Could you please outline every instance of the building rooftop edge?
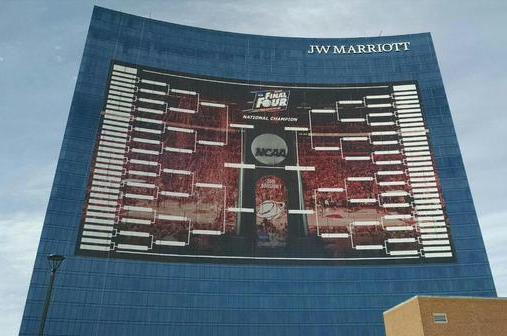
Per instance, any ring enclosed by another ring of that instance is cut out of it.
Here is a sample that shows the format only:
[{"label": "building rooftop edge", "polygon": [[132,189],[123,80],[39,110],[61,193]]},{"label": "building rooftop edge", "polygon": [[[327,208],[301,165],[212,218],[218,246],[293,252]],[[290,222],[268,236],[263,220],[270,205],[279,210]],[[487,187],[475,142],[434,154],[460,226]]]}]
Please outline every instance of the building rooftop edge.
[{"label": "building rooftop edge", "polygon": [[233,35],[248,37],[255,37],[279,39],[306,40],[323,40],[330,41],[334,40],[371,39],[376,39],[415,36],[428,36],[432,40],[430,32],[425,32],[405,34],[396,35],[368,36],[342,37],[289,37],[277,35],[266,35],[245,33],[225,31],[181,24],[146,17],[134,14],[127,13],[120,11],[100,6],[94,5],[93,14],[97,11],[104,11],[117,13],[121,15],[134,17],[138,19],[161,23],[168,25],[171,25],[190,30],[201,31],[205,31],[215,33]]},{"label": "building rooftop edge", "polygon": [[397,309],[403,305],[404,305],[414,300],[416,300],[422,298],[445,299],[452,299],[475,300],[492,300],[507,301],[507,297],[489,297],[467,296],[453,296],[433,295],[416,295],[402,302],[383,312],[384,315],[392,311]]}]

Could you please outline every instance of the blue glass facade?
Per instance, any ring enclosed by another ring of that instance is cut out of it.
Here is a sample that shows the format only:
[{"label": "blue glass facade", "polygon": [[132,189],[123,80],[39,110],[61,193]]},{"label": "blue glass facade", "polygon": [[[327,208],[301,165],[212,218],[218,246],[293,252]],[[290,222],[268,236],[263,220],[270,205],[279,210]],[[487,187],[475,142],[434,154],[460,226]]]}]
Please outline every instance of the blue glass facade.
[{"label": "blue glass facade", "polygon": [[[67,258],[58,274],[46,329],[46,335],[238,335],[384,335],[382,312],[412,296],[422,294],[496,296],[494,285],[443,86],[430,34],[366,38],[336,39],[282,38],[228,33],[181,26],[129,15],[95,7],[91,22],[43,229],[20,332],[21,335],[36,335],[49,277],[46,256],[50,253],[64,254]],[[407,265],[309,266],[193,264],[83,257],[75,255],[77,240],[92,158],[112,60],[172,71],[252,82],[323,84],[349,84],[417,81],[445,198],[456,258],[454,262]],[[334,55],[307,55],[308,45],[325,45],[393,43],[410,40],[410,52]]]}]

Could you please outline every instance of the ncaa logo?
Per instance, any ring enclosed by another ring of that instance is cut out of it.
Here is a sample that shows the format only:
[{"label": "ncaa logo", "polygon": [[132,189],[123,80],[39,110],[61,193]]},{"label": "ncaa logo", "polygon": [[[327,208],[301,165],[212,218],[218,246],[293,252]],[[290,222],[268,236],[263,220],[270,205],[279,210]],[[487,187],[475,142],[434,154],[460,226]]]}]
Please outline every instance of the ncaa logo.
[{"label": "ncaa logo", "polygon": [[251,148],[252,153],[256,160],[264,164],[269,165],[276,165],[282,162],[286,159],[288,151],[287,145],[283,138],[274,134],[266,133],[258,136],[252,141]]}]

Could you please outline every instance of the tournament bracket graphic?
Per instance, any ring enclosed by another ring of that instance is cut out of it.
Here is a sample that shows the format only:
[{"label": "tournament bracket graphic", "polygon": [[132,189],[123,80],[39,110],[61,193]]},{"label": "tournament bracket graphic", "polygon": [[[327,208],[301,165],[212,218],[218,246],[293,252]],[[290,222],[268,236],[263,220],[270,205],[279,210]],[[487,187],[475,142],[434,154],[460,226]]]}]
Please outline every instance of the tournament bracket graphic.
[{"label": "tournament bracket graphic", "polygon": [[436,166],[432,154],[416,82],[342,86],[314,86],[263,84],[257,85],[220,79],[201,78],[113,62],[89,183],[77,252],[84,255],[187,260],[333,263],[375,261],[394,262],[453,261],[449,224]]}]

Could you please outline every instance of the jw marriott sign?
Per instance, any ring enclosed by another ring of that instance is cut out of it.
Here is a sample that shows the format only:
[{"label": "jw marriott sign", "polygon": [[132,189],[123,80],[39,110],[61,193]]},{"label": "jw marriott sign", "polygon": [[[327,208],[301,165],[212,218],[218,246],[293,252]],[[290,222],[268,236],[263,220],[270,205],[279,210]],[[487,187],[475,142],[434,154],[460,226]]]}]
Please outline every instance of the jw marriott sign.
[{"label": "jw marriott sign", "polygon": [[396,42],[394,43],[366,44],[344,45],[309,45],[307,52],[309,54],[366,54],[373,53],[396,52],[409,51],[410,42]]}]

